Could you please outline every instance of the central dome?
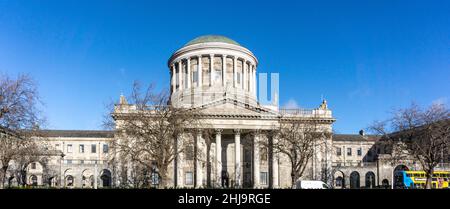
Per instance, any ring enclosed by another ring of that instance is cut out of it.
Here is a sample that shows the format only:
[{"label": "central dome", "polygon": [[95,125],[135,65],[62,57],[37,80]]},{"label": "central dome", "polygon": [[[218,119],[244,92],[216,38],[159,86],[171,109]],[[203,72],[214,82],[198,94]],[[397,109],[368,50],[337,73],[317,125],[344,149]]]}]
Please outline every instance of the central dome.
[{"label": "central dome", "polygon": [[232,44],[240,46],[240,44],[233,40],[227,37],[219,35],[203,35],[205,36],[200,36],[190,41],[186,44],[183,46],[188,46],[190,45],[203,43],[212,42],[220,42],[225,43]]}]

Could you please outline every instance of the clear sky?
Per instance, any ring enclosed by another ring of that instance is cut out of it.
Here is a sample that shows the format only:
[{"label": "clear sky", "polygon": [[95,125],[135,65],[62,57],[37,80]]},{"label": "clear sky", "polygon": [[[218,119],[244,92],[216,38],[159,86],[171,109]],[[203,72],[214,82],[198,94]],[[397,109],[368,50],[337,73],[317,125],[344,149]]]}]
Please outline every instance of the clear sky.
[{"label": "clear sky", "polygon": [[20,73],[30,73],[38,83],[41,96],[45,106],[43,110],[49,121],[48,129],[100,129],[106,104],[113,99],[117,101],[121,93],[128,94],[133,81],[138,79],[143,83],[156,83],[159,88],[169,88],[170,78],[166,64],[170,54],[195,37],[207,34],[219,34],[232,38],[254,52],[259,60],[258,72],[276,72],[280,74],[280,102],[282,106],[316,108],[324,95],[337,120],[334,126],[337,133],[354,133],[370,124],[373,120],[386,118],[389,110],[394,107],[406,107],[413,101],[426,107],[434,102],[448,103],[450,96],[450,1],[402,1],[398,0],[354,1],[211,1],[196,0],[192,1],[91,1],[0,0],[0,72],[14,76]]}]

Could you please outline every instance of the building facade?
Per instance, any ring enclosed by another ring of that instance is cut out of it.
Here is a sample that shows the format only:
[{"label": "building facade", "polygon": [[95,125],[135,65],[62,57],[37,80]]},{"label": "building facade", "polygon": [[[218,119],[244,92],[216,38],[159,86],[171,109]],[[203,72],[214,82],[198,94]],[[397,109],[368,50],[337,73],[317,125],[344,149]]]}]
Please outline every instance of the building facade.
[{"label": "building facade", "polygon": [[[319,125],[323,132],[332,132],[332,125],[335,121],[325,100],[314,109],[282,109],[277,106],[278,94],[273,95],[273,103],[263,104],[258,101],[257,82],[258,59],[251,51],[231,39],[221,36],[201,36],[191,41],[173,53],[168,62],[168,66],[171,77],[171,91],[170,104],[176,107],[195,108],[200,110],[214,135],[213,140],[207,145],[200,132],[195,136],[197,148],[204,153],[205,159],[195,160],[181,154],[170,167],[170,185],[176,187],[194,187],[285,188],[291,187],[291,178],[290,165],[286,156],[275,154],[269,157],[267,152],[256,145],[261,141],[279,140],[275,136],[266,134],[268,130],[275,130],[279,125],[280,117],[306,122],[311,121]],[[113,187],[121,185],[119,175],[111,159],[112,152],[109,147],[112,141],[118,139],[113,131],[65,131],[51,130],[45,131],[46,141],[57,153],[30,164],[27,168],[26,181],[28,185],[43,185],[74,188],[90,188]],[[357,188],[364,187],[371,188],[382,185],[391,188],[395,171],[406,167],[419,169],[414,162],[391,162],[383,146],[377,144],[379,138],[375,136],[367,136],[362,132],[358,134],[335,134],[318,139],[324,142],[316,150],[302,179],[315,180],[322,180],[336,188]],[[113,113],[127,114],[133,111],[133,104],[128,104],[122,96]],[[16,185],[15,176],[11,173],[7,179],[7,185]],[[117,118],[117,125],[121,124],[121,118]]]}]

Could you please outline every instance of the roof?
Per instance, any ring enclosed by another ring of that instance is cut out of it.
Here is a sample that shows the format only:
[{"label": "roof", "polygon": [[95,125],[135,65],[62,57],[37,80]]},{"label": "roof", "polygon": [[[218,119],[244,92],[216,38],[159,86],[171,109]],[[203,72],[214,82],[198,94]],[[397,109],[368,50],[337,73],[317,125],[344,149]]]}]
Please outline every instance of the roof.
[{"label": "roof", "polygon": [[236,45],[241,46],[240,44],[233,40],[227,37],[220,35],[203,35],[205,36],[200,36],[190,41],[186,44],[183,46],[188,46],[190,45],[203,43],[212,42],[220,42],[225,43],[232,44]]},{"label": "roof", "polygon": [[113,138],[114,136],[114,131],[94,130],[44,130],[40,132],[44,137],[72,137],[91,138]]},{"label": "roof", "polygon": [[369,135],[351,134],[333,134],[333,141],[377,141],[380,137],[381,136],[373,135]]}]

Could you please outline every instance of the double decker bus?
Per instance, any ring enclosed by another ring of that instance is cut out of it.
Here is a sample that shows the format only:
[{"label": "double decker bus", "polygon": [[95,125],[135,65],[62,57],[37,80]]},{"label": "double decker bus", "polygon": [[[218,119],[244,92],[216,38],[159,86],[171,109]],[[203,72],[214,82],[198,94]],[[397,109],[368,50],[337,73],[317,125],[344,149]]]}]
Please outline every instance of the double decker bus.
[{"label": "double decker bus", "polygon": [[[400,171],[400,173],[399,177],[401,177],[402,187],[408,189],[425,188],[426,180],[426,176],[424,171]],[[432,188],[440,189],[445,188],[449,188],[450,175],[450,171],[436,171],[433,173],[432,180]]]}]

